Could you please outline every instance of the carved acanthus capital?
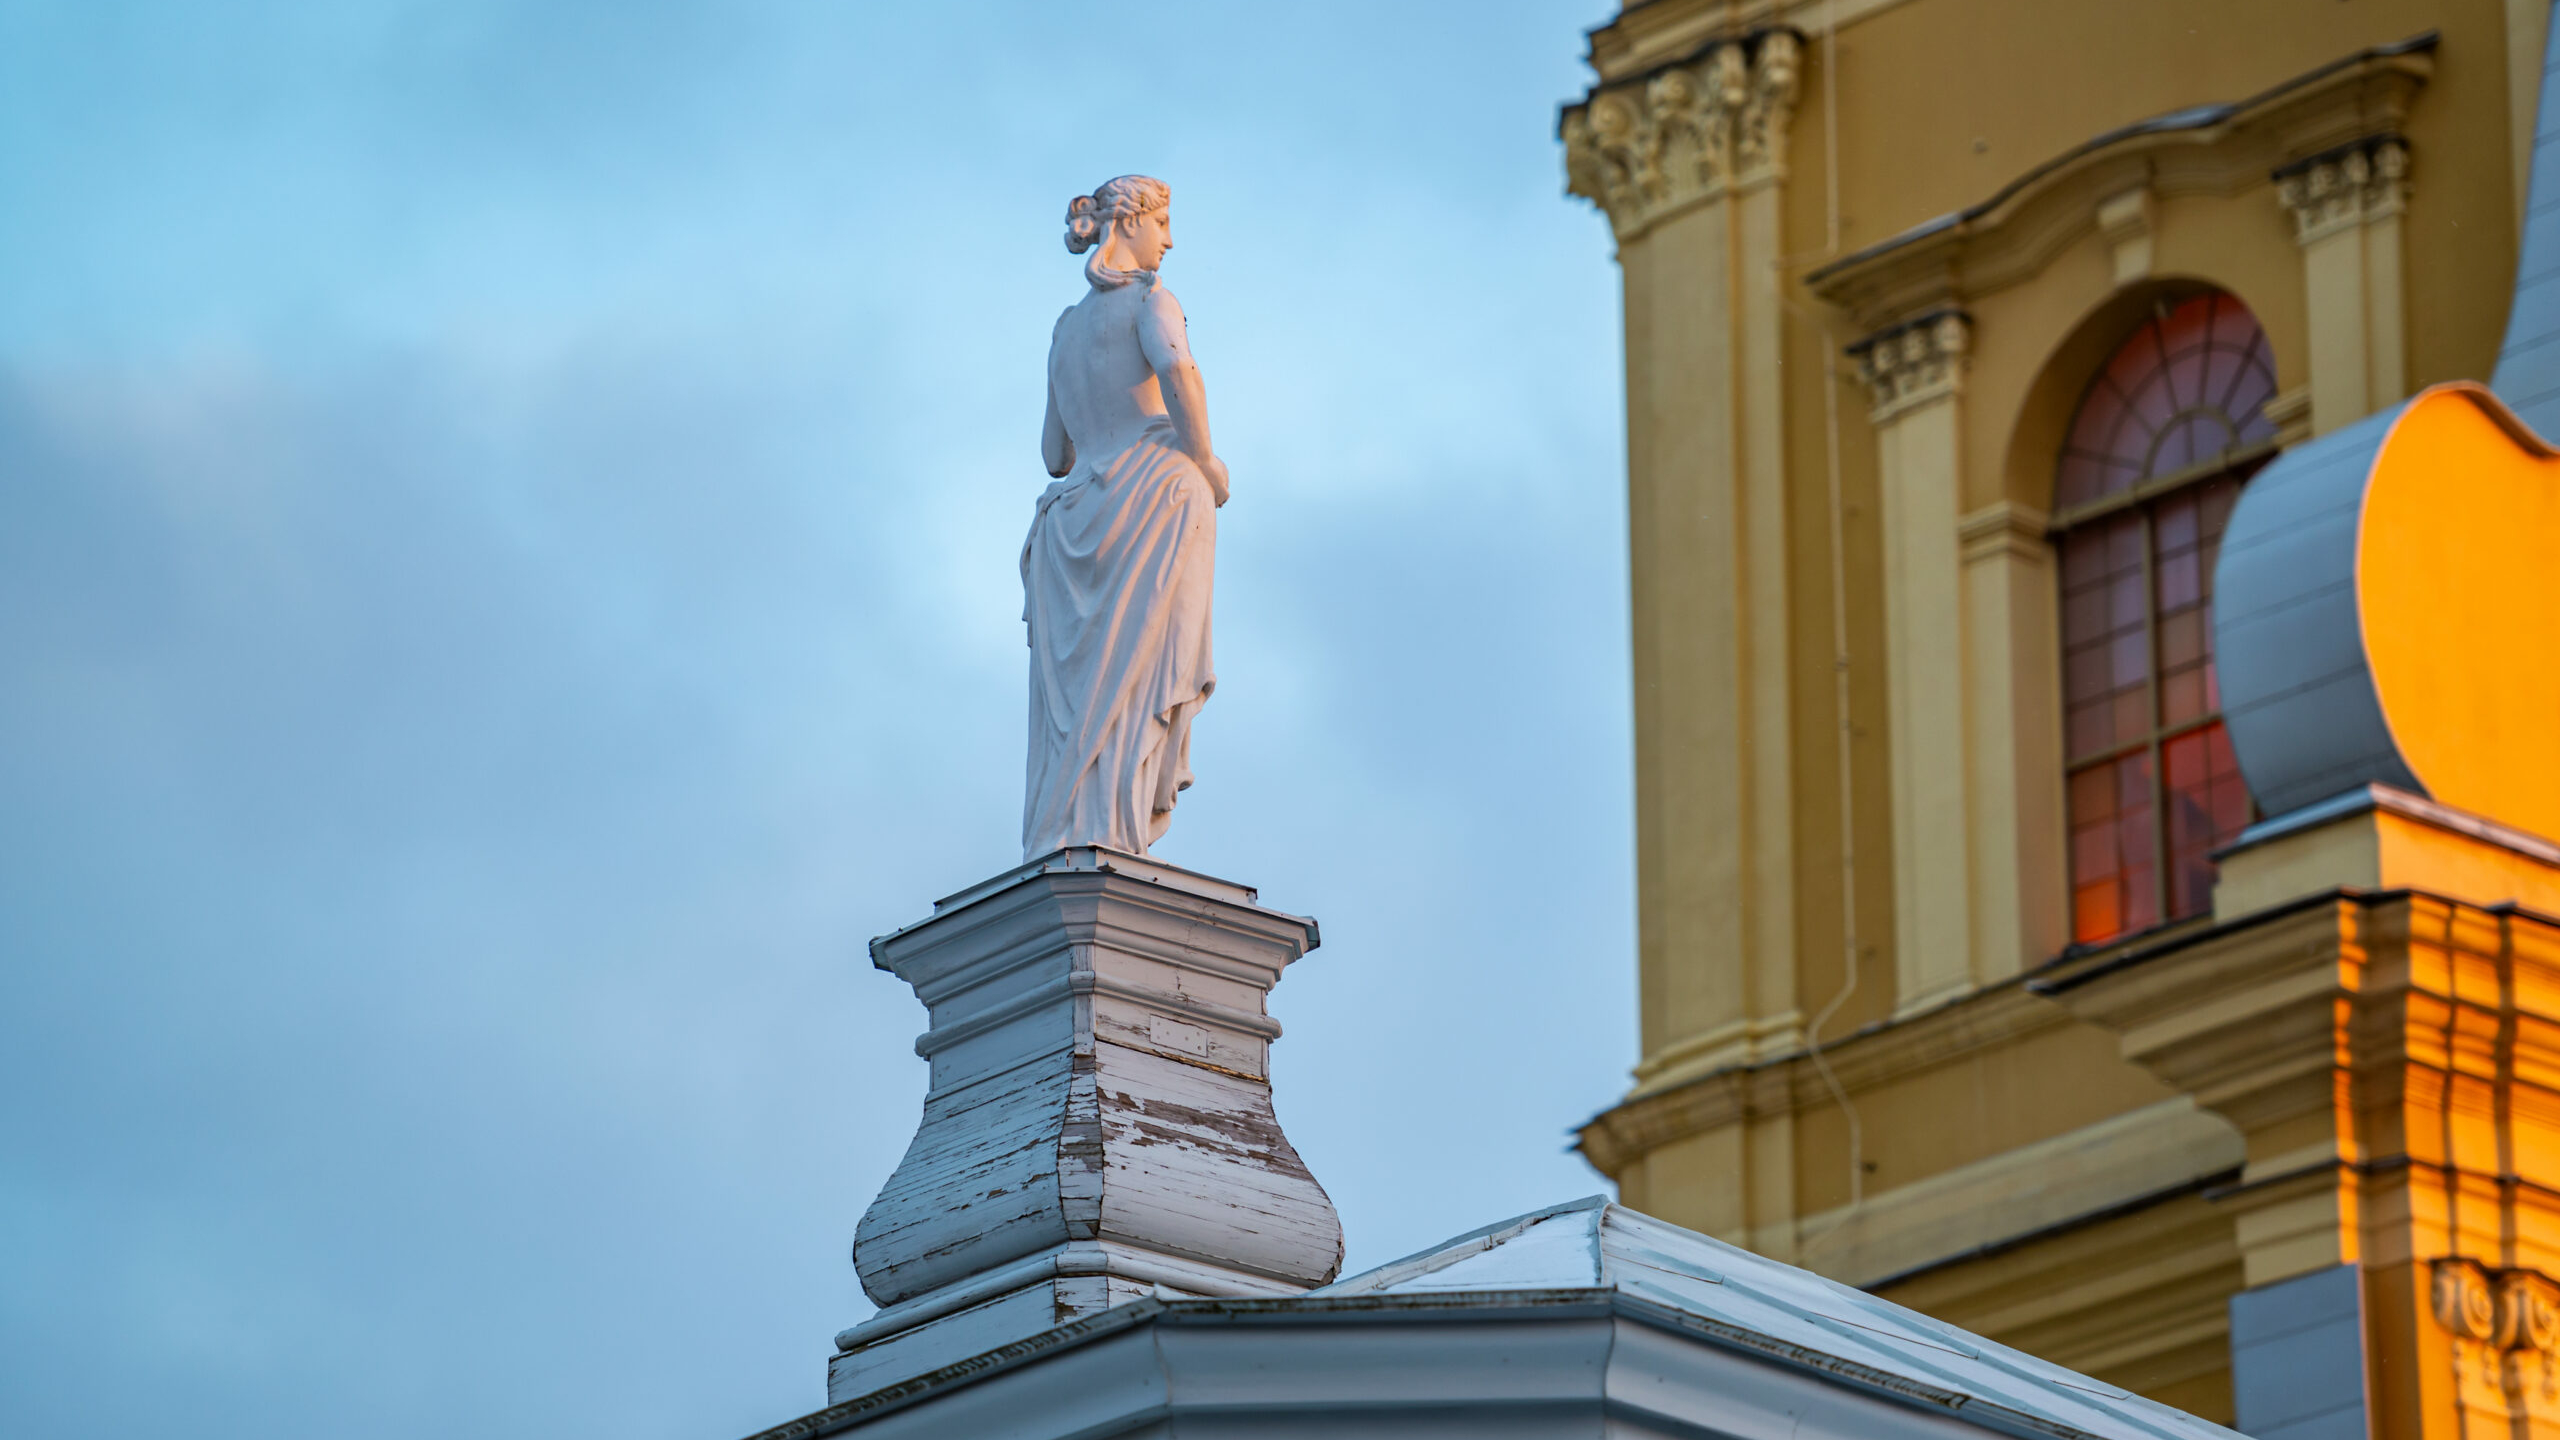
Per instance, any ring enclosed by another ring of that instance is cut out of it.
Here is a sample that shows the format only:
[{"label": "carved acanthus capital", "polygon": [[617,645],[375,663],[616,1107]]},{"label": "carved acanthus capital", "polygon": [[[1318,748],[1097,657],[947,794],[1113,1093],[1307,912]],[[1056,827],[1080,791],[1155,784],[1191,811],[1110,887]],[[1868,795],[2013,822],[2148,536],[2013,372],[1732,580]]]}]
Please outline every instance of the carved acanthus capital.
[{"label": "carved acanthus capital", "polygon": [[1589,198],[1608,214],[1620,239],[1632,238],[1660,218],[1721,194],[1739,182],[1778,173],[1784,154],[1784,135],[1796,93],[1801,43],[1792,31],[1770,31],[1751,40],[1719,40],[1685,63],[1662,69],[1643,81],[1599,89],[1564,113],[1562,127],[1569,193]]},{"label": "carved acanthus capital", "polygon": [[2298,242],[2307,245],[2351,227],[2400,214],[2405,206],[2409,160],[2407,145],[2399,137],[2386,135],[2362,140],[2280,169],[2274,175],[2279,200],[2296,220]]},{"label": "carved acanthus capital", "polygon": [[1871,391],[1871,419],[1879,424],[1915,406],[1952,395],[1960,389],[1969,343],[1970,319],[1962,311],[1942,310],[1881,331],[1848,347]]},{"label": "carved acanthus capital", "polygon": [[1780,177],[1784,172],[1787,134],[1800,88],[1801,43],[1792,32],[1776,31],[1764,37],[1753,60],[1749,93],[1742,112],[1738,148],[1738,168],[1741,184]]}]

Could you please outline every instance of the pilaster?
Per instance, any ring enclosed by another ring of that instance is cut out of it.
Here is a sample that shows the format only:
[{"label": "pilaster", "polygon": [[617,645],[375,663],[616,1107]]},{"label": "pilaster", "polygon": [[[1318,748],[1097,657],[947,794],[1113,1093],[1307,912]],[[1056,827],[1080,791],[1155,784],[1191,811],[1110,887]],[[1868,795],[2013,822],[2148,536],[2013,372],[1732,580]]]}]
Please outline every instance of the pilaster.
[{"label": "pilaster", "polygon": [[2059,717],[2049,669],[2034,659],[2059,654],[2053,548],[2044,511],[2002,500],[1968,514],[1959,522],[1967,655],[1965,707],[1967,750],[1976,809],[1972,833],[1973,979],[1985,984],[2013,975],[2060,951],[2068,940]]},{"label": "pilaster", "polygon": [[1600,87],[1562,119],[1569,190],[1599,204],[1612,223],[1625,285],[1639,850],[1639,942],[1645,1021],[1640,1088],[1788,1051],[1802,1043],[1802,1016],[1796,989],[1797,899],[1785,405],[1782,193],[1802,49],[1791,30],[1713,40],[1687,60],[1625,84]]},{"label": "pilaster", "polygon": [[2315,434],[2327,433],[2407,396],[2403,236],[2409,150],[2398,136],[2385,135],[2359,140],[2276,170],[2277,197],[2292,217],[2303,256],[2309,336],[2312,425]]},{"label": "pilaster", "polygon": [[1747,721],[1750,791],[1748,883],[1744,896],[1749,914],[1752,973],[1749,999],[1754,1056],[1791,1052],[1803,1041],[1803,1013],[1797,992],[1796,856],[1790,627],[1789,524],[1780,213],[1788,128],[1798,91],[1800,48],[1793,34],[1778,31],[1763,38],[1753,59],[1737,140],[1737,299],[1741,389],[1742,567],[1749,702]]},{"label": "pilaster", "polygon": [[1970,322],[1961,312],[1948,310],[1922,316],[1864,339],[1853,347],[1870,388],[1882,494],[1895,895],[1896,1014],[1910,1014],[1963,994],[1972,983],[1973,934],[1965,683],[1965,620],[1959,546],[1959,499],[1963,457],[1962,393]]}]

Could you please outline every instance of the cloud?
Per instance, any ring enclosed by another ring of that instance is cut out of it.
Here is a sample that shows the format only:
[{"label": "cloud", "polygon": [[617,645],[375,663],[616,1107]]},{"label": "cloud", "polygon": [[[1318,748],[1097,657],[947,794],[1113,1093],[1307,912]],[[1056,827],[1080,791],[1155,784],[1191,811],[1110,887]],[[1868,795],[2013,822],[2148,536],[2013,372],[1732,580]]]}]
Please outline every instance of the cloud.
[{"label": "cloud", "polygon": [[[204,1434],[739,1433],[817,1404],[829,1335],[864,1312],[844,1246],[917,1119],[919,1006],[863,960],[862,941],[1011,860],[1018,817],[1022,662],[1014,556],[1034,493],[1040,345],[1077,282],[1054,231],[1066,193],[1120,169],[1160,167],[1177,180],[1176,286],[1189,306],[1239,497],[1221,523],[1218,696],[1200,723],[1193,790],[1163,851],[1322,917],[1328,942],[1277,990],[1279,1109],[1369,1262],[1596,1184],[1562,1130],[1611,1096],[1633,1043],[1622,538],[1611,283],[1596,222],[1557,201],[1545,109],[1570,82],[1576,9],[1475,10],[1452,63],[1415,80],[1394,56],[1428,25],[1400,14],[1347,56],[1342,16],[1168,18],[1164,43],[1220,65],[1177,72],[1159,113],[1121,107],[1124,41],[1073,13],[1026,6],[995,54],[956,18],[828,7],[244,7],[224,35],[37,6],[0,24],[23,86],[0,86],[1,262],[60,283],[0,287],[0,1237],[0,1429],[134,1428],[183,1410]],[[42,135],[74,136],[77,164],[32,161]]]}]

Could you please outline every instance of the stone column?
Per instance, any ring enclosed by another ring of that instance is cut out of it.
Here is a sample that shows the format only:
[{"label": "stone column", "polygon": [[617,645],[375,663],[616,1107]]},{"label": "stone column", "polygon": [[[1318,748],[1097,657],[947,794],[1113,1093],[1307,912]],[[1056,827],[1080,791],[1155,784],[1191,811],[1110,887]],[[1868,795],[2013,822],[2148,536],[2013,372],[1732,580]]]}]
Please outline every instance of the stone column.
[{"label": "stone column", "polygon": [[2303,256],[2309,332],[2311,415],[2314,434],[2325,434],[2407,396],[2402,232],[2408,165],[2407,147],[2397,136],[2367,138],[2277,170],[2278,197],[2294,219]]},{"label": "stone column", "polygon": [[1331,1203],[1280,1130],[1271,1105],[1267,1047],[1281,1033],[1263,1003],[1285,967],[1318,943],[1315,922],[1260,907],[1251,889],[1120,852],[1078,846],[1029,863],[939,902],[930,918],[872,941],[874,964],[913,984],[931,1019],[916,1048],[932,1065],[920,1131],[857,1229],[853,1261],[880,1313],[839,1335],[829,1374],[830,1403],[869,1392],[1161,1289],[1189,1297],[1291,1295],[1332,1279],[1342,1259],[1342,1233]]},{"label": "stone column", "polygon": [[1960,401],[1970,325],[1963,313],[1945,309],[1868,336],[1853,347],[1870,387],[1882,494],[1896,924],[1897,1014],[1913,1013],[1958,996],[1971,987],[1973,939],[1965,679],[1965,630],[1959,539],[1963,431]]}]

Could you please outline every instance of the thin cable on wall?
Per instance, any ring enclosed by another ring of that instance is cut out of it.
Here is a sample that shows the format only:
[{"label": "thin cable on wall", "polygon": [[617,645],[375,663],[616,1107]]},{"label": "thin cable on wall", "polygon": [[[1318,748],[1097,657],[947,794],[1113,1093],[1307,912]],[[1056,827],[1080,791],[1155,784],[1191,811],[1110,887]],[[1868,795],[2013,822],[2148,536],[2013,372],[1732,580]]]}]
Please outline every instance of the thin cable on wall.
[{"label": "thin cable on wall", "polygon": [[[1840,859],[1844,979],[1841,988],[1810,1022],[1805,1036],[1808,1058],[1847,1123],[1849,1202],[1828,1226],[1799,1242],[1799,1258],[1837,1233],[1862,1208],[1864,1165],[1861,1117],[1824,1053],[1820,1032],[1857,992],[1861,970],[1856,863],[1851,664],[1846,611],[1845,505],[1843,495],[1838,389],[1856,378],[1842,373],[1838,363],[1843,351],[1828,324],[1822,322],[1826,435],[1826,466],[1835,708],[1838,722],[1835,738],[1836,781],[1840,797]],[[1836,254],[1840,243],[1837,0],[1827,0],[1823,45],[1826,237],[1825,260]]]}]

